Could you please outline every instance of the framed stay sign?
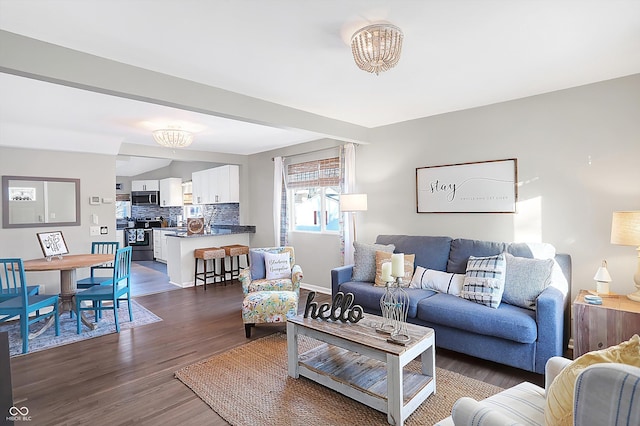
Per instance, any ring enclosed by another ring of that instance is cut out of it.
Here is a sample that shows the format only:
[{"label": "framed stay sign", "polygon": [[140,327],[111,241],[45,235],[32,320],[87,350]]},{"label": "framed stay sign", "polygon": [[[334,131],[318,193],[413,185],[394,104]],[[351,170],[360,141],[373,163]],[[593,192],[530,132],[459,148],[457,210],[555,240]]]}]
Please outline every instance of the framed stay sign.
[{"label": "framed stay sign", "polygon": [[424,167],[416,169],[416,185],[417,213],[515,213],[517,202],[517,159],[498,160],[458,164]]},{"label": "framed stay sign", "polygon": [[37,233],[38,240],[39,242],[44,256],[48,258],[54,256],[60,256],[69,253],[65,240],[61,231],[53,231],[49,232],[45,232]]}]

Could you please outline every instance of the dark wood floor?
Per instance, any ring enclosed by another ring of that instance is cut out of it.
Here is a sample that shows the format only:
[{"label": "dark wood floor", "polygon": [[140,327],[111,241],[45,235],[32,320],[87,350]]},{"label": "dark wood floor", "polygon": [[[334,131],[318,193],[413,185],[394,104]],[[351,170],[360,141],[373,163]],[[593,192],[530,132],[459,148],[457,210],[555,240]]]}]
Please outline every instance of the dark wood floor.
[{"label": "dark wood floor", "polygon": [[[195,289],[189,288],[136,297],[137,301],[163,319],[163,321],[61,347],[11,358],[14,404],[29,407],[30,425],[88,424],[183,425],[227,425],[224,421],[190,390],[172,375],[177,369],[247,343],[240,314],[242,295],[240,283],[229,285]],[[526,380],[542,384],[542,376],[442,350],[437,350],[436,361],[438,366],[503,387],[509,387]],[[284,331],[284,325],[267,325],[254,327],[251,341],[277,331]],[[329,300],[329,296],[319,295],[320,302]],[[306,300],[306,292],[302,291],[301,300]]]}]

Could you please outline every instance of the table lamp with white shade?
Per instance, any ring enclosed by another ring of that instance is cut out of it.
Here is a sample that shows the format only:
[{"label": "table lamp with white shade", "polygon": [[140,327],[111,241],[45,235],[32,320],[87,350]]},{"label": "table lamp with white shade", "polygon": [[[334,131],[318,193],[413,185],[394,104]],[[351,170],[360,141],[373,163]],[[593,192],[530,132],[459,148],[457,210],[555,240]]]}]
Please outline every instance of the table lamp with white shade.
[{"label": "table lamp with white shade", "polygon": [[637,291],[626,296],[630,299],[640,303],[640,211],[619,211],[613,213],[611,233],[611,243],[615,244],[636,246],[638,253],[638,264],[637,269],[633,277]]}]

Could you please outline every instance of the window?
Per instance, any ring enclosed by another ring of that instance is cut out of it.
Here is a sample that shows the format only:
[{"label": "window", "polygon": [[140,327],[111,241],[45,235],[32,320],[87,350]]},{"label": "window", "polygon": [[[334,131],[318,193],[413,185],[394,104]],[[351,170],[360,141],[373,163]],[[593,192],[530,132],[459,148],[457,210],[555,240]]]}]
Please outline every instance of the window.
[{"label": "window", "polygon": [[340,182],[340,164],[339,157],[328,159],[292,164],[287,167],[287,182],[289,194],[291,217],[291,229],[295,231],[320,232],[338,232],[340,215],[339,206]]}]

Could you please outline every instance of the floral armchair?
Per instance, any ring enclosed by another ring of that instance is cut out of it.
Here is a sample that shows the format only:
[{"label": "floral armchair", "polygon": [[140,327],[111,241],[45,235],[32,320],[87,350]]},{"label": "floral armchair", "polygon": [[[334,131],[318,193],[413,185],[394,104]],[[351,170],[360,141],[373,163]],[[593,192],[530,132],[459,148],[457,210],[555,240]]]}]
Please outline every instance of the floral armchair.
[{"label": "floral armchair", "polygon": [[[293,247],[273,247],[269,248],[255,248],[250,250],[250,267],[243,269],[239,276],[245,297],[243,301],[242,312],[243,321],[247,339],[251,334],[251,327],[259,323],[272,323],[285,322],[287,318],[297,314],[300,284],[303,277],[302,268],[295,264],[295,255]],[[290,271],[286,277],[266,279],[265,254],[289,254],[288,264]]]}]

